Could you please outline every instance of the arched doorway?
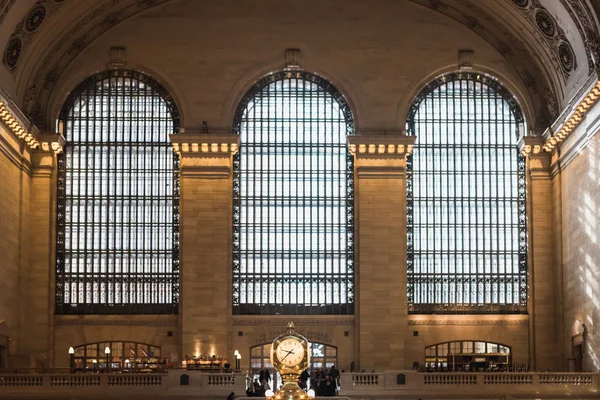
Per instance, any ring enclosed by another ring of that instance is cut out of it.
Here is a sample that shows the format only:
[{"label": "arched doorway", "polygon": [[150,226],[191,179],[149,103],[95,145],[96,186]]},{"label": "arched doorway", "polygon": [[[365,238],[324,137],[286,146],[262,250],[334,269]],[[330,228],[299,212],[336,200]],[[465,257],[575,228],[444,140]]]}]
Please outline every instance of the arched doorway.
[{"label": "arched doorway", "polygon": [[[425,348],[425,371],[466,371],[470,372],[487,371],[506,371],[513,370],[511,354],[511,347],[501,344],[482,341],[464,340],[434,344]],[[525,366],[519,366],[520,371]]]},{"label": "arched doorway", "polygon": [[[268,383],[274,391],[277,388],[283,383],[278,373],[273,367],[271,363],[270,356],[272,343],[271,342],[259,345],[250,348],[250,374],[252,381],[259,380],[260,372],[264,368],[268,369],[272,380]],[[311,353],[311,358],[309,366],[309,372],[313,370],[320,370],[324,368],[328,369],[337,364],[337,347],[322,343],[309,342]]]},{"label": "arched doorway", "polygon": [[[161,369],[161,364],[165,364],[165,360],[161,356],[161,348],[150,344],[125,341],[109,341],[103,342],[89,343],[74,347],[74,352],[72,362],[72,368],[79,371],[93,371],[106,369],[108,359],[108,368],[112,370],[117,369],[136,371],[157,371]],[[108,347],[110,351],[107,356],[105,349]]]}]

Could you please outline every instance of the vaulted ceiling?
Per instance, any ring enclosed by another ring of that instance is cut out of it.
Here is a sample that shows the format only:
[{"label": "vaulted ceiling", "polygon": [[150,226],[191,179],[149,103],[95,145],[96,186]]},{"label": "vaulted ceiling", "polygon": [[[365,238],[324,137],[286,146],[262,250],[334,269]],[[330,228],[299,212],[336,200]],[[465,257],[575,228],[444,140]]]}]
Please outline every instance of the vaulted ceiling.
[{"label": "vaulted ceiling", "polygon": [[[557,117],[569,100],[596,70],[600,59],[600,48],[598,16],[600,0],[403,0],[434,10],[466,26],[490,43],[513,67],[531,97],[538,125],[547,126]],[[67,66],[96,39],[115,26],[149,9],[157,7],[176,7],[181,0],[0,0],[0,42],[5,52],[0,73],[0,85],[5,92],[38,127],[45,129],[51,119],[47,114],[48,102],[55,84]],[[374,0],[380,3],[391,0]]]}]

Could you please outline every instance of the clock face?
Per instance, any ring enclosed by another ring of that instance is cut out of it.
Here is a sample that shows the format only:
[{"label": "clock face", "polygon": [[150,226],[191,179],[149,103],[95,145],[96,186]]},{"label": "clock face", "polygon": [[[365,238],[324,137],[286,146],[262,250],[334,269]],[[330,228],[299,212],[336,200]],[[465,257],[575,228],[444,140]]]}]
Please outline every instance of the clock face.
[{"label": "clock face", "polygon": [[289,367],[293,367],[301,363],[303,359],[305,354],[305,350],[302,342],[297,339],[293,338],[287,338],[280,342],[280,343],[276,350],[276,356],[278,361],[283,365]]}]

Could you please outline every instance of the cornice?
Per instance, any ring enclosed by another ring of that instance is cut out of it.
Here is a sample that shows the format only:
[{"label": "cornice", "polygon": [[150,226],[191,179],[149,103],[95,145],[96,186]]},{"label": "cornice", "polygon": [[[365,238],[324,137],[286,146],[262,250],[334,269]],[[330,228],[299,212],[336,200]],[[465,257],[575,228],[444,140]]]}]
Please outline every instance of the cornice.
[{"label": "cornice", "polygon": [[176,326],[178,323],[178,317],[158,318],[149,319],[131,318],[125,317],[121,319],[88,318],[55,316],[55,325],[58,326]]},{"label": "cornice", "polygon": [[505,319],[501,318],[495,319],[464,319],[409,319],[408,324],[413,326],[426,325],[434,325],[438,326],[453,325],[462,325],[460,326],[471,325],[477,326],[486,325],[499,326],[520,325],[527,325],[529,320],[525,318],[515,319]]},{"label": "cornice", "polygon": [[399,158],[403,159],[412,153],[416,139],[416,136],[396,135],[350,135],[347,138],[349,152],[359,158]]},{"label": "cornice", "polygon": [[186,157],[195,157],[210,158],[229,157],[238,151],[240,139],[239,135],[228,134],[196,134],[180,133],[170,135],[170,137],[174,151],[181,156]]},{"label": "cornice", "polygon": [[283,329],[288,321],[293,320],[296,327],[309,326],[338,326],[336,325],[345,326],[354,325],[356,319],[345,316],[341,317],[336,316],[317,318],[300,318],[292,316],[288,316],[284,318],[275,317],[271,318],[259,317],[233,316],[233,326],[277,326]]},{"label": "cornice", "polygon": [[563,113],[555,123],[544,134],[545,142],[543,146],[543,150],[550,153],[576,129],[584,118],[587,113],[598,100],[600,97],[600,71],[596,71],[590,77],[581,94],[577,97],[571,100]]}]

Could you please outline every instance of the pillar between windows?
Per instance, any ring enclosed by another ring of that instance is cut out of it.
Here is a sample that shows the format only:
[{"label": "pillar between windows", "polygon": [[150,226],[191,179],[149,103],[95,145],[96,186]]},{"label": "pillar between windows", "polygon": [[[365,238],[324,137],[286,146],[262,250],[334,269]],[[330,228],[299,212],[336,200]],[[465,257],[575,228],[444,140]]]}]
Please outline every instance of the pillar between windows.
[{"label": "pillar between windows", "polygon": [[[39,146],[31,150],[31,174],[29,203],[25,202],[24,206],[30,209],[24,213],[29,216],[29,230],[20,241],[27,244],[24,248],[26,253],[21,256],[23,267],[27,270],[22,272],[24,281],[19,289],[24,303],[20,311],[21,321],[21,326],[30,326],[34,324],[37,328],[23,335],[19,348],[19,353],[30,356],[30,366],[42,364],[47,367],[52,367],[54,363],[53,349],[54,323],[53,319],[54,311],[47,299],[55,299],[54,273],[48,273],[55,270],[55,242],[60,239],[55,236],[56,230],[56,200],[57,154],[62,153],[65,140],[60,134],[44,134],[39,136]],[[37,296],[30,296],[27,290],[32,287],[36,287]],[[48,231],[47,235],[39,234]]]},{"label": "pillar between windows", "polygon": [[539,137],[521,137],[518,144],[520,152],[526,157],[527,201],[528,217],[529,275],[528,279],[530,291],[528,304],[530,339],[530,370],[559,370],[564,367],[561,362],[562,353],[557,349],[557,343],[562,343],[560,309],[562,302],[561,293],[556,291],[557,267],[553,256],[556,236],[555,229],[560,229],[554,221],[552,180],[551,171],[551,154],[544,150],[544,139]]},{"label": "pillar between windows", "polygon": [[181,338],[181,355],[227,355],[231,314],[231,252],[232,230],[232,174],[233,156],[239,149],[239,135],[198,134],[174,134],[170,136],[174,150],[180,157],[180,299],[179,315]]},{"label": "pillar between windows", "polygon": [[406,182],[405,178],[406,158],[412,151],[416,137],[400,135],[365,135],[348,137],[349,152],[355,156],[356,181],[355,185],[357,253],[356,286],[356,310],[357,352],[360,363],[359,368],[367,370],[398,369],[407,368],[404,352],[407,329],[407,298],[406,247],[407,241],[406,218]]}]

